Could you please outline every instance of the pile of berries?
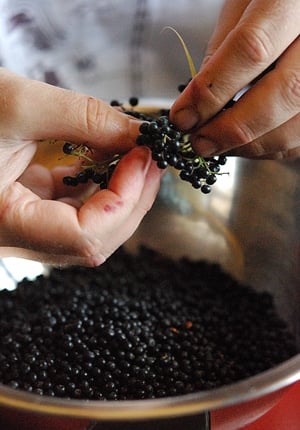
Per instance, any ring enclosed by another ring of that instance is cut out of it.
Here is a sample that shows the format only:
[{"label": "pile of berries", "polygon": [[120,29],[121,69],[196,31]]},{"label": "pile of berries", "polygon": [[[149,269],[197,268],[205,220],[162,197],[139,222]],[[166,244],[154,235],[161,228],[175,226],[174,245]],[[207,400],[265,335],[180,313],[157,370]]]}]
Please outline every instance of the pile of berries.
[{"label": "pile of berries", "polygon": [[148,399],[179,395],[216,388],[267,370],[297,354],[298,350],[296,343],[287,326],[278,315],[271,296],[265,292],[257,292],[253,289],[236,281],[215,264],[184,259],[176,262],[148,249],[141,249],[139,253],[133,255],[120,248],[105,264],[96,268],[72,267],[65,269],[52,269],[48,277],[41,276],[33,281],[24,279],[14,291],[0,290],[0,382],[12,388],[52,397],[103,400],[125,400]]},{"label": "pile of berries", "polygon": [[[216,181],[222,166],[226,164],[226,157],[222,156],[205,158],[198,155],[193,151],[192,145],[189,139],[189,135],[180,131],[170,122],[167,110],[158,111],[156,116],[150,116],[140,112],[135,108],[138,104],[138,99],[134,97],[129,99],[130,109],[126,109],[117,101],[112,101],[110,105],[121,107],[125,113],[143,121],[140,127],[140,133],[136,141],[137,145],[147,145],[151,150],[152,154],[152,158],[156,161],[159,168],[164,169],[170,166],[178,170],[181,179],[190,183],[194,188],[199,189],[205,194],[211,193],[211,187]],[[111,159],[101,163],[94,161],[92,157],[92,150],[86,145],[66,142],[63,147],[63,153],[78,156],[82,161],[81,170],[74,176],[68,176],[64,177],[63,182],[67,185],[76,186],[81,183],[85,183],[90,180],[99,185],[101,189],[106,188],[117,164],[121,160],[121,155],[117,154]]]}]

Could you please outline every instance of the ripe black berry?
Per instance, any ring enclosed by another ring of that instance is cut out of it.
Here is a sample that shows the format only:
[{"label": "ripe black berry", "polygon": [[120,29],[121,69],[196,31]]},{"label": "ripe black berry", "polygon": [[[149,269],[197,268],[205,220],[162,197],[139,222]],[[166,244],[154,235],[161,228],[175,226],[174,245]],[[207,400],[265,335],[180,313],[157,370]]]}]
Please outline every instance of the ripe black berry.
[{"label": "ripe black berry", "polygon": [[216,182],[216,175],[220,173],[220,166],[226,164],[226,157],[221,156],[219,157],[204,158],[194,153],[191,143],[189,140],[189,136],[176,129],[176,127],[169,121],[168,116],[164,115],[147,122],[142,123],[139,129],[141,134],[137,137],[137,145],[147,145],[152,150],[152,158],[156,161],[159,168],[164,169],[169,166],[173,167],[179,171],[179,177],[184,180],[190,182],[194,188],[199,189],[205,194],[209,193],[214,182]]},{"label": "ripe black berry", "polygon": [[[64,269],[52,269],[48,277],[39,277],[34,281],[22,280],[15,291],[0,290],[0,382],[14,389],[31,392],[43,396],[101,400],[127,400],[157,398],[163,396],[174,396],[214,388],[240,380],[264,371],[298,353],[295,341],[285,324],[278,316],[270,294],[257,292],[248,286],[240,284],[223,271],[219,266],[205,262],[183,260],[176,262],[147,249],[141,249],[137,255],[128,254],[121,247],[105,264],[94,269],[75,267]],[[41,333],[50,328],[46,337]]]},{"label": "ripe black berry", "polygon": [[111,107],[112,106],[118,107],[122,105],[121,104],[120,102],[116,100],[112,100],[110,103]]},{"label": "ripe black berry", "polygon": [[76,174],[76,178],[78,183],[86,183],[88,181],[89,177],[88,172],[83,170],[83,171],[80,172]]},{"label": "ripe black berry", "polygon": [[[143,121],[139,129],[140,133],[136,139],[136,144],[147,146],[151,149],[152,154],[152,158],[156,161],[159,168],[164,169],[170,166],[179,171],[179,177],[188,182],[195,188],[201,189],[202,192],[206,194],[211,191],[211,187],[220,174],[221,166],[226,164],[226,156],[204,158],[194,153],[191,143],[188,135],[177,129],[169,120],[169,110],[164,110],[150,116],[140,112],[136,109],[126,110],[120,102],[113,100],[110,105],[120,107],[124,113],[135,117]],[[83,144],[74,144],[67,141],[63,147],[64,153],[74,155],[79,157],[83,160],[82,167],[82,171],[78,172],[73,178],[69,176],[64,178],[63,182],[67,185],[75,186],[81,183],[85,183],[90,180],[99,185],[100,189],[106,189],[110,179],[116,166],[121,159],[121,155],[116,154],[113,158],[102,163],[96,162],[92,159],[92,153],[88,146]],[[132,108],[136,107],[139,101],[137,97],[131,97],[128,102]]]},{"label": "ripe black berry", "polygon": [[133,107],[137,106],[139,102],[139,99],[136,97],[130,97],[129,100],[129,104]]},{"label": "ripe black berry", "polygon": [[206,184],[203,184],[201,187],[201,191],[205,194],[207,194],[211,192],[211,188],[210,185]]},{"label": "ripe black berry", "polygon": [[68,155],[72,154],[73,150],[74,150],[74,146],[73,144],[69,142],[65,142],[63,146],[63,152]]},{"label": "ripe black berry", "polygon": [[213,185],[216,181],[217,180],[216,175],[212,174],[211,174],[207,176],[206,180],[206,184],[211,185]]},{"label": "ripe black berry", "polygon": [[73,186],[77,186],[79,182],[78,181],[76,177],[66,176],[63,179],[63,183],[66,185]]}]

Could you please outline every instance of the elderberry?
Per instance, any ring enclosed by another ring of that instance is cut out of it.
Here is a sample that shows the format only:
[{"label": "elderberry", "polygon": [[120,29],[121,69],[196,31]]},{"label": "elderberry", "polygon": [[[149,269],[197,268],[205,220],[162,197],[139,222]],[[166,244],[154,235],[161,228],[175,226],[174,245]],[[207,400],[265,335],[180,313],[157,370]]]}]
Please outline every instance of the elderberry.
[{"label": "elderberry", "polygon": [[74,187],[78,185],[78,179],[77,181],[76,177],[69,176],[65,176],[63,179],[63,183],[66,185],[70,186],[74,186]]},{"label": "elderberry", "polygon": [[134,107],[138,105],[139,101],[140,100],[136,97],[131,97],[130,96],[129,101],[130,106]]},{"label": "elderberry", "polygon": [[[217,265],[202,261],[181,260],[176,262],[144,247],[136,254],[128,254],[124,248],[119,248],[105,264],[96,268],[72,267],[64,269],[53,268],[47,277],[41,276],[32,281],[27,279],[20,281],[15,291],[0,290],[0,382],[13,389],[30,392],[43,396],[91,400],[130,400],[182,395],[203,390],[207,390],[233,383],[264,371],[290,358],[299,352],[297,345],[287,326],[277,315],[272,296],[265,292],[259,292],[235,280]],[[43,333],[47,328],[51,328],[44,337]]]},{"label": "elderberry", "polygon": [[69,142],[65,142],[63,146],[63,152],[68,155],[72,154],[73,150],[74,150],[74,146],[73,144]]},{"label": "elderberry", "polygon": [[110,105],[114,107],[118,107],[122,105],[121,104],[118,100],[111,100]]},{"label": "elderberry", "polygon": [[[217,181],[217,175],[221,174],[221,166],[225,165],[227,160],[225,156],[205,158],[198,155],[193,151],[192,145],[189,139],[189,135],[179,130],[169,121],[169,110],[160,111],[154,117],[140,112],[136,109],[125,109],[121,103],[116,100],[112,100],[110,105],[120,107],[124,113],[135,117],[143,121],[139,129],[140,133],[136,139],[136,144],[149,147],[152,153],[152,158],[156,161],[159,168],[164,169],[170,166],[178,170],[180,178],[190,183],[194,188],[199,189],[206,195],[211,191],[211,186]],[[87,145],[66,142],[63,147],[63,153],[70,155],[76,155],[83,159],[82,168],[74,177],[68,176],[63,179],[64,185],[76,186],[80,184],[86,183],[90,180],[99,185],[101,189],[107,188],[110,179],[116,166],[122,157],[116,154],[112,159],[102,163],[97,163],[91,158],[92,154]],[[128,104],[133,108],[137,106],[139,101],[137,97],[131,97]]]},{"label": "elderberry", "polygon": [[169,166],[173,167],[179,171],[179,177],[188,182],[195,188],[201,190],[204,194],[208,194],[211,190],[211,186],[216,182],[216,175],[220,175],[221,166],[226,164],[226,156],[206,158],[201,157],[194,152],[188,135],[175,128],[175,125],[170,122],[168,116],[164,115],[150,121],[142,123],[139,129],[140,134],[135,142],[139,145],[147,145],[151,150],[152,154],[152,158],[156,161],[159,168],[164,169]]}]

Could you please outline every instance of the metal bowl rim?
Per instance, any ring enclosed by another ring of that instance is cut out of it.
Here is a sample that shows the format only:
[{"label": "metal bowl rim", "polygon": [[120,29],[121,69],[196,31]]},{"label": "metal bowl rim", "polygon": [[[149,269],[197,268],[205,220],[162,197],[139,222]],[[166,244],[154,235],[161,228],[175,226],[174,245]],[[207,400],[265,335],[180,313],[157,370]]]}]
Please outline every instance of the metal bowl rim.
[{"label": "metal bowl rim", "polygon": [[155,399],[128,401],[87,401],[48,397],[13,389],[0,384],[0,405],[33,412],[67,417],[97,419],[114,421],[135,420],[174,417],[204,412],[235,405],[248,401],[254,400],[287,387],[300,380],[300,353],[296,356],[273,368],[257,375],[238,382],[215,389],[197,392],[185,395]]}]

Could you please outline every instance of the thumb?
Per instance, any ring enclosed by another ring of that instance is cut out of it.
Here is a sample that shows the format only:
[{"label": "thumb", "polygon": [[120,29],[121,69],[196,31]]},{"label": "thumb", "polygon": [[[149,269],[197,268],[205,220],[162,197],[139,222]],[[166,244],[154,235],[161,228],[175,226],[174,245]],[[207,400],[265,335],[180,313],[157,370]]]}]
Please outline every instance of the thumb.
[{"label": "thumb", "polygon": [[0,83],[2,103],[0,105],[1,137],[11,139],[25,139],[31,140],[50,139],[69,140],[81,143],[88,143],[92,147],[100,146],[104,151],[116,145],[121,150],[126,151],[132,147],[138,133],[139,122],[96,98],[57,87],[37,81],[18,76],[4,69],[0,69]]}]

